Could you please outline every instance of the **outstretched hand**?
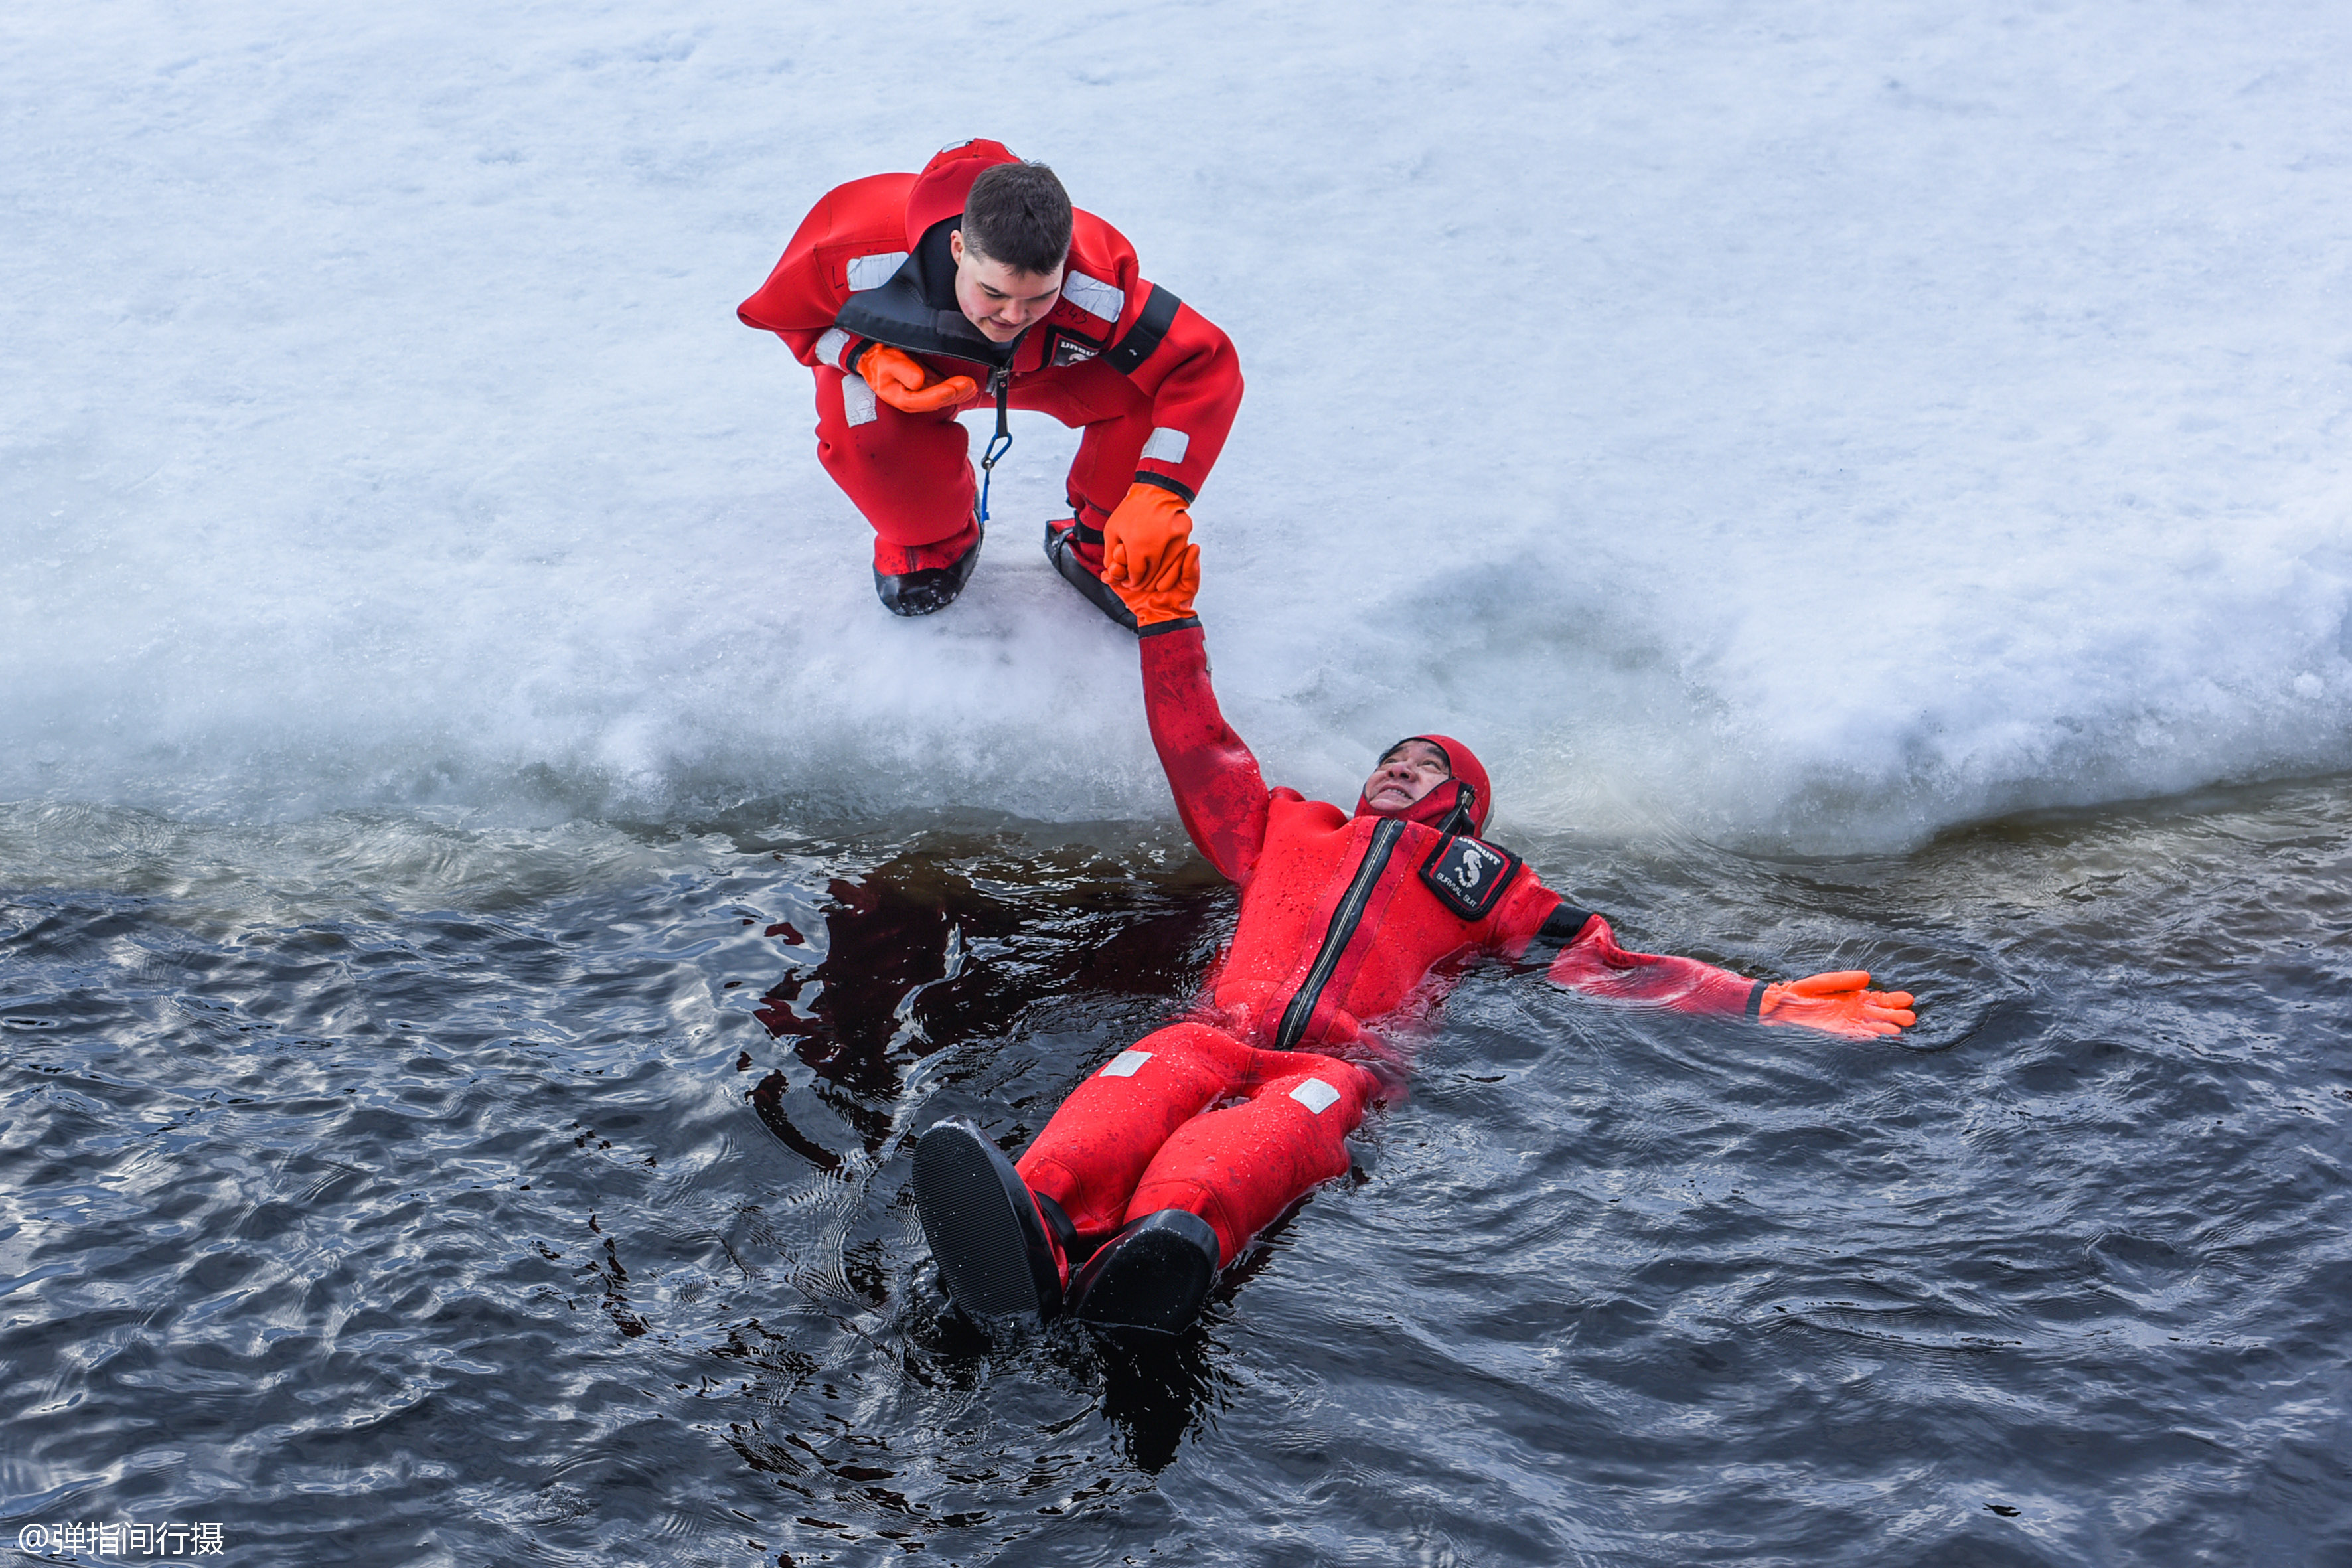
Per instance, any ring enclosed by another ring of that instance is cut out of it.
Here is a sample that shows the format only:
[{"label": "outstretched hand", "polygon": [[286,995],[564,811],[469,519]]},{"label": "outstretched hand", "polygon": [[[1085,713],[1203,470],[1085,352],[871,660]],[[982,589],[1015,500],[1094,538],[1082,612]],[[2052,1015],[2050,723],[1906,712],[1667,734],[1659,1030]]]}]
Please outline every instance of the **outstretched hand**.
[{"label": "outstretched hand", "polygon": [[971,376],[956,375],[931,383],[928,370],[906,353],[887,344],[873,343],[857,359],[856,369],[880,400],[907,414],[931,413],[969,400],[977,395],[977,384]]},{"label": "outstretched hand", "polygon": [[1870,973],[1861,971],[1830,972],[1766,987],[1759,1010],[1761,1020],[1767,1024],[1797,1025],[1851,1038],[1893,1036],[1916,1023],[1911,993],[1869,991]]},{"label": "outstretched hand", "polygon": [[1104,523],[1104,581],[1123,595],[1128,588],[1143,589],[1161,580],[1163,565],[1188,545],[1192,524],[1183,499],[1161,486],[1139,482],[1135,482]]}]

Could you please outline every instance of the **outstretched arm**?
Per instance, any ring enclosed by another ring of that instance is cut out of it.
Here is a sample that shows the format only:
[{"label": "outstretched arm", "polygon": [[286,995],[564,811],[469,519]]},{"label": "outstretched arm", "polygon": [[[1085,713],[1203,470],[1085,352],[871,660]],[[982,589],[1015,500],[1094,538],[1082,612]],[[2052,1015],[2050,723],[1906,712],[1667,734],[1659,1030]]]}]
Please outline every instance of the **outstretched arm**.
[{"label": "outstretched arm", "polygon": [[[1186,830],[1204,856],[1229,879],[1245,884],[1253,873],[1265,838],[1270,797],[1255,756],[1224,720],[1210,682],[1202,631],[1190,613],[1190,592],[1184,593],[1181,618],[1153,621],[1139,608],[1142,680],[1150,731]],[[1190,547],[1193,581],[1197,583],[1197,547]]]},{"label": "outstretched arm", "polygon": [[1611,1001],[1696,1013],[1748,1016],[1768,1024],[1801,1026],[1848,1037],[1862,1038],[1895,1035],[1916,1021],[1909,993],[1870,991],[1867,972],[1834,972],[1780,984],[1751,980],[1695,959],[1634,952],[1621,946],[1605,919],[1562,903],[1549,916],[1528,952],[1534,958],[1556,943],[1558,952],[1547,973],[1553,983]]}]

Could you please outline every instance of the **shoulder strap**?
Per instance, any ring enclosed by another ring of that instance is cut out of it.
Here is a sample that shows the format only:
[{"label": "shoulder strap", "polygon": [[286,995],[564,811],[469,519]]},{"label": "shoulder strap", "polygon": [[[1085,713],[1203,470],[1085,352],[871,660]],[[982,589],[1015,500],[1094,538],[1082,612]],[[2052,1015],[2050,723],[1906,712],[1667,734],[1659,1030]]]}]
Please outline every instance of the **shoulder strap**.
[{"label": "shoulder strap", "polygon": [[1125,374],[1131,374],[1158,349],[1173,322],[1181,300],[1169,290],[1154,283],[1145,305],[1132,327],[1101,356],[1113,368]]}]

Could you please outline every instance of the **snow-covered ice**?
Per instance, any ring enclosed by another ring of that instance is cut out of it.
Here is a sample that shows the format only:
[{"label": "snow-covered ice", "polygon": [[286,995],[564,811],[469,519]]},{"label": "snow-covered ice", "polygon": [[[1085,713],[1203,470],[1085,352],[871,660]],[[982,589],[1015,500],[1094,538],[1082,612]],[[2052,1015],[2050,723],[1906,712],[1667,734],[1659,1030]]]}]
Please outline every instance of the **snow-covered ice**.
[{"label": "snow-covered ice", "polygon": [[964,603],[928,623],[893,621],[872,602],[866,529],[814,462],[807,372],[732,315],[824,188],[982,134],[1044,161],[1138,245],[1147,270],[1233,333],[1250,384],[1234,440],[1196,510],[1210,578],[1202,601],[1227,709],[1280,779],[1339,794],[1396,733],[1444,726],[1488,752],[1508,828],[1668,829],[1804,848],[1896,842],[1981,814],[2352,766],[2352,488],[2344,462],[2352,382],[2352,11],[2313,3],[1790,4],[1103,6],[402,4],[363,11],[257,0],[89,4],[0,17],[0,793],[141,802],[204,815],[407,802],[655,816],[772,794],[844,812],[955,803],[1049,817],[1164,813],[1125,639],[1054,579],[1035,543],[1075,437],[1024,416],[982,566]]}]

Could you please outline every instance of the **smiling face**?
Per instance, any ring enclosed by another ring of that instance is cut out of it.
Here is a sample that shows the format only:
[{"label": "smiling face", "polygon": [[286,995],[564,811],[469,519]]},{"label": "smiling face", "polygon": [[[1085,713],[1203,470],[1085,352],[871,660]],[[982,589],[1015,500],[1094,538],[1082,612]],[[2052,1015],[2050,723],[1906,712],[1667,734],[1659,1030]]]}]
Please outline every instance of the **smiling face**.
[{"label": "smiling face", "polygon": [[1016,269],[982,255],[979,250],[965,244],[961,229],[950,233],[950,249],[956,265],[955,293],[959,308],[974,327],[992,342],[1008,342],[1053,309],[1063,284],[1065,268],[1057,265],[1051,272],[1042,274]]},{"label": "smiling face", "polygon": [[1366,782],[1362,792],[1366,804],[1375,811],[1397,811],[1412,805],[1453,775],[1445,752],[1428,741],[1414,739],[1402,742],[1384,756]]}]

